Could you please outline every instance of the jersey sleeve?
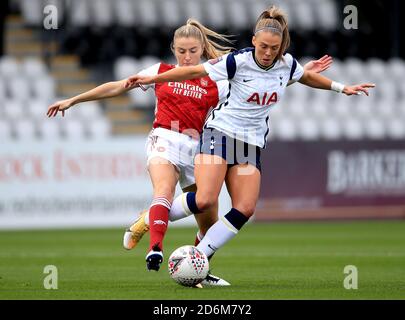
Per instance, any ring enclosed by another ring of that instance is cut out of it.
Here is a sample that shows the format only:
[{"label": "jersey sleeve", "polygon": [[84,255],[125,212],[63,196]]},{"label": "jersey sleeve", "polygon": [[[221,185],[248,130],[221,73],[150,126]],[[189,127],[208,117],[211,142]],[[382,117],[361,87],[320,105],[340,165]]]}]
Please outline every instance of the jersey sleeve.
[{"label": "jersey sleeve", "polygon": [[295,82],[299,80],[303,75],[304,74],[304,70],[302,66],[294,57],[289,54],[286,54],[287,65],[289,66],[290,70],[290,75],[289,79],[291,82]]},{"label": "jersey sleeve", "polygon": [[204,69],[212,80],[216,81],[232,79],[234,77],[236,70],[236,63],[235,59],[234,54],[230,53],[215,59],[211,59],[204,63],[203,64]]},{"label": "jersey sleeve", "polygon": [[[158,74],[161,63],[156,63],[158,64],[155,64],[138,72],[138,75],[147,76],[153,76]],[[149,84],[145,85],[143,84],[140,86],[142,90],[146,91],[148,89],[152,87],[153,89],[155,85],[153,82],[153,84]]]},{"label": "jersey sleeve", "polygon": [[226,80],[221,80],[216,82],[218,90],[218,99],[219,103],[223,102],[226,98],[227,95],[229,91],[229,82]]}]

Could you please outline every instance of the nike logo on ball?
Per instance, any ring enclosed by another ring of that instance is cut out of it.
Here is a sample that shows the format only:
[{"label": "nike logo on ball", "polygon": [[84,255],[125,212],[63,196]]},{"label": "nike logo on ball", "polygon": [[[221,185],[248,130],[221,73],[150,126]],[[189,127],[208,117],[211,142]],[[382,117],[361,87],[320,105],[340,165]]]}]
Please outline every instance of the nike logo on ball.
[{"label": "nike logo on ball", "polygon": [[243,82],[249,82],[255,79],[243,79]]}]

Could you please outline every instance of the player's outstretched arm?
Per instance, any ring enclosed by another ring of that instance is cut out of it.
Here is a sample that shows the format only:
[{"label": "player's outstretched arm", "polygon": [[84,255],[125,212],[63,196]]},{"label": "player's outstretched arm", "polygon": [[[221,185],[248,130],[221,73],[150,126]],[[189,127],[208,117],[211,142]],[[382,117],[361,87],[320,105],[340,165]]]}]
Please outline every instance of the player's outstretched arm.
[{"label": "player's outstretched arm", "polygon": [[178,67],[157,75],[153,76],[147,76],[135,75],[128,78],[126,82],[125,87],[130,87],[136,85],[159,83],[175,81],[173,82],[179,82],[190,79],[200,78],[208,75],[202,64],[195,66]]},{"label": "player's outstretched arm", "polygon": [[[328,55],[324,55],[324,56],[317,60],[312,60],[308,62],[303,66],[305,72],[306,71],[310,71],[318,73],[320,73],[326,70],[330,67],[333,62],[333,58],[332,57]],[[290,80],[287,85],[288,86],[295,83],[295,81]]]},{"label": "player's outstretched arm", "polygon": [[49,106],[47,113],[48,117],[55,117],[59,111],[64,116],[66,110],[79,103],[83,102],[96,100],[113,97],[117,96],[137,86],[137,85],[125,87],[126,79],[122,80],[105,83],[95,88],[71,98],[59,101]]},{"label": "player's outstretched arm", "polygon": [[310,71],[305,71],[299,82],[303,84],[311,87],[320,89],[331,90],[343,93],[349,96],[352,95],[358,95],[363,93],[368,96],[369,95],[368,88],[374,88],[376,84],[369,83],[357,84],[349,86],[336,82],[318,73]]}]

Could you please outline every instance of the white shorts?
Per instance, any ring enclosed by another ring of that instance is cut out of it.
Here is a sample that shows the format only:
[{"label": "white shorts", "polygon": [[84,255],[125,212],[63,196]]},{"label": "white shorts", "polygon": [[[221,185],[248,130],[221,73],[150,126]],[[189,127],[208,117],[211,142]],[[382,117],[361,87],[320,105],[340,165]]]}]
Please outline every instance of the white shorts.
[{"label": "white shorts", "polygon": [[169,161],[178,169],[179,175],[179,182],[182,189],[194,184],[195,184],[194,171],[194,158],[198,145],[198,141],[187,135],[163,128],[155,128],[150,132],[146,146],[147,156],[147,165],[149,165],[153,158],[160,157]]}]

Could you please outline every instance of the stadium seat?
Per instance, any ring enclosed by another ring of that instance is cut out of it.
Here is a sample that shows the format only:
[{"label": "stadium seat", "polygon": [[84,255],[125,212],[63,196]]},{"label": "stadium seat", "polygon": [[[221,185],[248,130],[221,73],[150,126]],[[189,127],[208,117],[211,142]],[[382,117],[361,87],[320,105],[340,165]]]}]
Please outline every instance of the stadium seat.
[{"label": "stadium seat", "polygon": [[[335,117],[343,118],[352,116],[354,111],[349,99],[351,97],[347,97],[344,95],[339,95],[330,106],[331,111],[332,115],[337,116]],[[330,93],[333,94],[335,93]]]},{"label": "stadium seat", "polygon": [[49,101],[32,99],[26,103],[26,107],[28,108],[28,115],[29,115],[31,119],[41,121],[47,119],[47,114],[46,116],[47,109],[50,103],[48,102]]},{"label": "stadium seat", "polygon": [[362,122],[356,118],[350,117],[349,118],[342,120],[342,136],[349,140],[359,140],[365,137],[365,130]]},{"label": "stadium seat", "polygon": [[114,76],[116,80],[121,80],[135,74],[140,71],[140,67],[135,58],[129,57],[123,56],[125,57],[121,57],[115,61],[114,66]]},{"label": "stadium seat", "polygon": [[179,25],[181,25],[185,23],[188,18],[193,18],[204,24],[206,23],[206,21],[204,13],[201,7],[206,5],[205,3],[198,0],[182,0],[184,1],[180,1],[180,7],[184,9],[184,14],[181,19]]},{"label": "stadium seat", "polygon": [[11,99],[16,99],[22,101],[27,101],[31,95],[29,80],[25,78],[20,76],[21,77],[15,77],[9,80],[8,87],[10,94]]},{"label": "stadium seat", "polygon": [[101,117],[102,115],[102,111],[100,105],[97,101],[88,101],[90,102],[85,102],[81,104],[79,108],[76,108],[74,113],[73,111],[72,116],[73,114],[75,119],[76,118],[86,123],[93,121]]},{"label": "stadium seat", "polygon": [[11,139],[12,137],[11,123],[8,121],[1,119],[0,120],[0,141],[7,141]]},{"label": "stadium seat", "polygon": [[4,103],[4,110],[3,108],[4,115],[7,119],[14,120],[20,119],[24,117],[24,112],[22,102],[15,99],[11,99],[13,100],[6,100],[2,103]]},{"label": "stadium seat", "polygon": [[333,112],[333,109],[331,108],[333,93],[321,90],[316,90],[315,93],[314,97],[310,102],[307,107],[307,111],[306,112],[310,115],[316,117],[326,117]]},{"label": "stadium seat", "polygon": [[303,140],[313,141],[314,140],[318,140],[320,136],[320,129],[316,120],[308,116],[306,116],[297,121],[298,127],[298,136]]},{"label": "stadium seat", "polygon": [[238,30],[244,29],[248,24],[249,26],[250,21],[248,13],[248,6],[249,4],[244,0],[232,0],[230,1],[228,0],[227,6],[228,10],[228,21],[231,23],[232,27]]},{"label": "stadium seat", "polygon": [[138,72],[142,70],[150,67],[161,61],[156,57],[154,56],[146,56],[139,60],[138,59],[139,65],[140,70],[136,71]]},{"label": "stadium seat", "polygon": [[339,27],[339,22],[340,24],[338,13],[337,15],[338,10],[336,2],[332,0],[318,0],[313,2],[313,8],[315,12],[315,18],[318,23],[318,27],[322,30],[329,31],[337,30]]},{"label": "stadium seat", "polygon": [[20,119],[14,122],[14,128],[16,136],[19,140],[33,140],[37,138],[36,130],[34,122],[28,119]]},{"label": "stadium seat", "polygon": [[41,138],[41,139],[46,140],[56,140],[61,138],[61,129],[60,131],[61,123],[61,119],[57,118],[52,118],[50,119],[46,118],[45,120],[41,121],[38,122],[38,131]]},{"label": "stadium seat", "polygon": [[342,126],[341,122],[337,119],[332,117],[328,117],[328,118],[321,119],[320,123],[319,124],[320,135],[323,139],[328,140],[337,140],[341,138],[342,136]]},{"label": "stadium seat", "polygon": [[365,136],[373,140],[379,140],[384,138],[386,133],[384,122],[380,119],[373,117],[365,121]]},{"label": "stadium seat", "polygon": [[93,26],[104,28],[111,26],[113,23],[113,9],[112,5],[113,1],[107,0],[98,0],[96,1],[91,1],[90,4],[90,10],[92,18],[92,22],[91,25]]},{"label": "stadium seat", "polygon": [[80,0],[82,1],[78,1],[70,2],[70,4],[67,9],[68,13],[68,16],[70,20],[70,24],[75,27],[84,27],[89,25],[90,23],[90,16],[91,18],[90,11],[90,7],[92,0]]},{"label": "stadium seat", "polygon": [[296,28],[300,30],[313,30],[316,25],[315,12],[313,6],[311,5],[311,1],[295,1],[293,6],[292,7],[292,8],[296,14],[294,14],[294,20],[296,24]]},{"label": "stadium seat", "polygon": [[158,14],[158,5],[155,0],[140,0],[136,2],[138,13],[138,17],[141,25],[145,27],[152,27],[156,26],[160,23],[160,19],[161,19]]},{"label": "stadium seat", "polygon": [[370,103],[369,99],[368,99],[364,96],[356,96],[352,97],[347,97],[352,99],[354,103],[352,108],[352,115],[355,116],[359,117],[359,119],[366,119],[371,117],[379,111],[375,109],[377,108],[375,103]]},{"label": "stadium seat", "polygon": [[35,79],[46,75],[47,71],[46,67],[42,60],[37,59],[30,57],[32,58],[26,58],[22,64],[21,66],[22,68],[23,75],[31,79]]},{"label": "stadium seat", "polygon": [[136,13],[137,13],[134,8],[134,1],[132,0],[117,0],[113,1],[116,18],[119,25],[126,27],[131,27],[137,24],[138,22],[137,16]]},{"label": "stadium seat", "polygon": [[294,97],[294,99],[295,99],[302,102],[303,101],[309,101],[310,97],[313,95],[313,90],[312,90],[306,86],[299,83],[295,83],[287,88],[286,91],[285,95],[289,95]]},{"label": "stadium seat", "polygon": [[385,125],[386,130],[386,134],[388,137],[392,139],[403,140],[405,139],[405,124],[404,126],[405,121],[405,117],[401,118],[396,117],[392,117],[392,118],[387,119]]},{"label": "stadium seat", "polygon": [[48,76],[44,76],[39,78],[34,81],[31,82],[32,87],[34,96],[35,98],[45,100],[53,100],[55,96],[55,81],[52,77]]},{"label": "stadium seat", "polygon": [[357,58],[349,58],[344,61],[342,73],[346,75],[347,77],[346,83],[355,83],[364,82],[365,80],[365,72],[363,68],[363,64],[361,60]]},{"label": "stadium seat", "polygon": [[179,1],[175,0],[167,0],[162,2],[161,3],[160,1],[159,6],[161,6],[162,12],[161,23],[164,26],[171,28],[176,28],[180,25],[184,23],[184,18],[181,13],[181,8],[179,5]]},{"label": "stadium seat", "polygon": [[379,82],[377,88],[376,86],[375,92],[369,93],[372,95],[377,97],[382,101],[384,101],[388,103],[391,103],[397,100],[400,93],[399,92],[398,87],[396,82],[392,80],[387,79]]},{"label": "stadium seat", "polygon": [[374,116],[379,117],[386,119],[399,116],[400,118],[400,111],[398,107],[398,103],[397,102],[398,100],[390,102],[389,100],[388,102],[381,100],[383,101],[374,102],[373,108],[374,112]]},{"label": "stadium seat", "polygon": [[102,139],[110,136],[111,134],[111,122],[104,118],[99,118],[99,119],[92,121],[88,122],[87,125],[87,129],[91,138],[94,139]]},{"label": "stadium seat", "polygon": [[6,99],[6,87],[4,82],[0,77],[0,104],[1,106],[2,101]]},{"label": "stadium seat", "polygon": [[384,81],[386,80],[387,71],[387,67],[381,59],[374,58],[370,58],[365,64],[365,69],[367,72],[364,76],[368,79],[367,81],[373,82],[377,84],[379,84]]},{"label": "stadium seat", "polygon": [[227,24],[227,19],[225,18],[227,15],[226,11],[223,5],[222,1],[212,0],[208,0],[206,3],[205,7],[207,19],[207,25],[213,28],[216,28],[220,29],[224,28]]},{"label": "stadium seat", "polygon": [[154,91],[151,89],[146,90],[148,91],[144,91],[139,88],[134,89],[129,91],[129,95],[132,101],[135,108],[147,108],[155,105],[155,98]]},{"label": "stadium seat", "polygon": [[295,100],[290,100],[289,104],[285,108],[288,112],[290,116],[299,118],[300,117],[306,115],[308,112],[309,105],[306,103],[296,98],[293,99]]},{"label": "stadium seat", "polygon": [[273,130],[274,132],[274,136],[281,140],[290,141],[297,139],[298,133],[297,127],[296,123],[291,119],[286,117],[284,118],[280,118],[274,125]]},{"label": "stadium seat", "polygon": [[86,132],[83,124],[80,120],[66,118],[62,125],[63,135],[66,139],[71,140],[83,139],[86,138]]},{"label": "stadium seat", "polygon": [[20,0],[20,8],[25,22],[29,25],[38,26],[42,25],[43,17],[43,8],[44,10],[43,1],[41,0]]},{"label": "stadium seat", "polygon": [[387,67],[388,71],[392,78],[396,81],[401,81],[401,83],[403,79],[403,75],[405,74],[405,61],[399,58],[392,58],[390,59],[389,59]]},{"label": "stadium seat", "polygon": [[5,56],[0,59],[0,75],[3,79],[7,79],[20,75],[21,71],[21,67],[17,60],[13,57],[9,56]]}]

